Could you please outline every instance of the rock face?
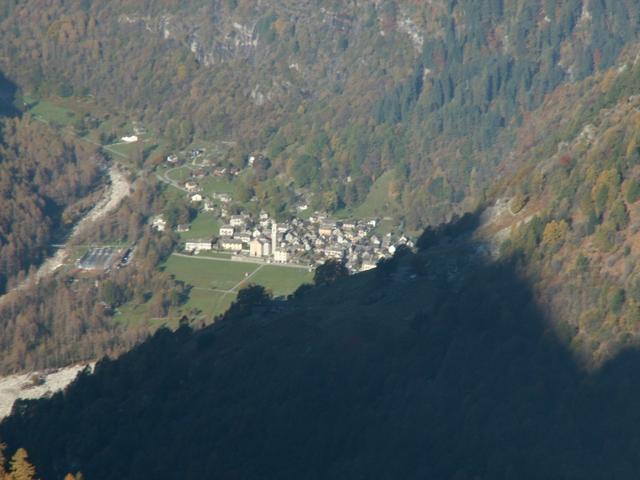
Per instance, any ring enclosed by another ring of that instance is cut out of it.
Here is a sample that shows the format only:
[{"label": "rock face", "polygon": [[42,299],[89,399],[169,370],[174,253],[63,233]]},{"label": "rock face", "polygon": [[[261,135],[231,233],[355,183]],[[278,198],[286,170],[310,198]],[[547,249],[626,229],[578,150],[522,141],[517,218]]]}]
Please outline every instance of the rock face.
[{"label": "rock face", "polygon": [[[217,2],[207,6],[192,10],[185,6],[178,14],[165,10],[131,12],[118,15],[116,23],[126,32],[134,32],[148,39],[155,36],[166,41],[170,50],[178,48],[190,51],[201,66],[217,68],[226,63],[238,60],[246,62],[247,72],[287,57],[294,61],[286,64],[299,65],[301,59],[291,56],[291,46],[281,40],[302,30],[312,38],[319,48],[322,59],[315,58],[312,63],[321,65],[331,73],[337,76],[340,53],[334,50],[333,45],[340,38],[351,38],[368,29],[373,29],[381,38],[397,32],[409,58],[420,55],[427,34],[433,34],[441,29],[430,12],[440,9],[442,2],[430,2],[418,16],[415,6],[403,3],[397,15],[384,14],[385,7],[379,2],[367,1],[356,4],[344,4],[331,8],[319,7],[313,2],[296,2],[290,1],[276,2],[258,2],[249,9],[228,10]],[[281,88],[268,94],[256,95],[251,89],[251,99],[259,106],[271,101],[275,93],[282,95],[287,94]],[[276,69],[271,69],[269,77],[276,84],[283,83]],[[316,79],[311,75],[307,75],[306,80]],[[296,71],[304,70],[298,67]]]},{"label": "rock face", "polygon": [[233,58],[247,58],[254,52],[258,45],[258,39],[255,30],[255,24],[244,24],[236,21],[226,22],[215,22],[207,15],[179,16],[167,13],[156,16],[137,14],[123,14],[118,17],[118,24],[131,29],[142,29],[147,35],[152,34],[160,35],[165,41],[171,41],[189,49],[194,55],[197,62],[206,67],[211,67]]}]

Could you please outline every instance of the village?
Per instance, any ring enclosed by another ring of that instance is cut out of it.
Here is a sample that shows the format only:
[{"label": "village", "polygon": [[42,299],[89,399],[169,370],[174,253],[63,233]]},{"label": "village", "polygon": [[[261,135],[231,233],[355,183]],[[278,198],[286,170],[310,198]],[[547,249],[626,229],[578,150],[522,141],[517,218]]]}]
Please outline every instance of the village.
[{"label": "village", "polygon": [[[259,262],[313,267],[330,259],[341,260],[352,274],[374,268],[379,260],[392,256],[400,244],[413,248],[413,242],[404,235],[382,234],[376,230],[380,218],[341,220],[331,219],[327,213],[317,212],[303,217],[293,214],[291,219],[277,221],[263,210],[256,216],[244,210],[231,215],[228,207],[233,200],[231,193],[212,193],[209,198],[201,189],[196,175],[181,183],[180,187],[189,197],[189,201],[203,213],[216,216],[220,223],[218,230],[209,232],[201,238],[189,238],[182,243],[182,248],[185,253],[197,255],[203,252],[217,252],[231,255],[232,259]],[[164,231],[168,226],[165,218],[161,214],[152,220],[153,229]],[[188,232],[191,225],[181,224],[174,227],[178,233]],[[303,212],[309,208],[305,203],[296,207],[296,212]],[[175,154],[166,158],[169,163],[176,162]],[[219,174],[220,166],[212,174]],[[198,151],[191,154],[197,157]],[[253,163],[250,156],[249,165]]]}]

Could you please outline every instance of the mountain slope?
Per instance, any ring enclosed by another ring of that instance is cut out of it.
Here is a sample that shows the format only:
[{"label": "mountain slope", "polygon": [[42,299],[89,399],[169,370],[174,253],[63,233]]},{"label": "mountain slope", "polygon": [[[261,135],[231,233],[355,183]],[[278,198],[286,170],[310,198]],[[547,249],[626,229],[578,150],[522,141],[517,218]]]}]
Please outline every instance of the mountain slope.
[{"label": "mountain slope", "polygon": [[636,352],[625,352],[596,373],[586,373],[567,351],[536,306],[529,288],[507,264],[485,265],[476,262],[463,247],[435,247],[417,256],[405,255],[380,270],[344,279],[333,285],[302,291],[285,304],[238,304],[224,320],[195,334],[184,327],[173,333],[162,330],[149,341],[117,360],[98,363],[95,374],[82,376],[66,393],[41,402],[21,402],[0,428],[0,435],[11,445],[24,445],[45,476],[54,477],[67,470],[81,470],[90,478],[523,478],[629,478],[638,468],[638,387],[629,376],[640,360]]},{"label": "mountain slope", "polygon": [[142,2],[123,0],[106,4],[85,1],[51,2],[41,0],[29,7],[8,4],[0,14],[0,64],[23,89],[45,95],[91,95],[104,105],[117,110],[125,110],[164,133],[179,149],[195,136],[237,142],[237,157],[259,150],[273,159],[271,175],[288,177],[312,156],[322,163],[312,189],[320,206],[329,209],[362,203],[371,184],[387,170],[395,171],[397,185],[390,197],[410,226],[419,227],[449,217],[452,203],[465,211],[473,208],[513,145],[513,136],[505,135],[496,151],[490,150],[502,132],[508,132],[559,87],[611,68],[624,47],[637,39],[639,9],[636,1],[549,0],[504,2],[500,0],[467,1],[439,0],[418,3],[407,0],[383,2],[305,1],[188,1]]},{"label": "mountain slope", "polygon": [[538,301],[546,307],[554,321],[572,340],[572,348],[596,364],[613,355],[621,347],[637,343],[640,308],[637,235],[640,216],[638,198],[640,143],[640,59],[635,48],[631,48],[617,67],[562,89],[549,97],[516,131],[517,145],[510,164],[492,190],[489,198],[502,198],[500,205],[490,210],[497,214],[478,231],[478,238],[492,238],[496,254],[500,248],[506,257],[519,259],[519,269],[533,283]]}]

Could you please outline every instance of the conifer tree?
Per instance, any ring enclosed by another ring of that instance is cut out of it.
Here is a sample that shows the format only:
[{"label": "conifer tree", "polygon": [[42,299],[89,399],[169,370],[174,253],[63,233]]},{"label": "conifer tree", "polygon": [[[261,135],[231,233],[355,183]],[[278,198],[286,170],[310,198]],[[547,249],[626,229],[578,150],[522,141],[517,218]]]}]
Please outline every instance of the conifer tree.
[{"label": "conifer tree", "polygon": [[8,473],[6,469],[6,458],[4,452],[6,448],[6,444],[2,443],[0,443],[0,480],[7,480],[10,478]]},{"label": "conifer tree", "polygon": [[34,480],[36,471],[34,466],[28,461],[28,452],[23,448],[19,448],[12,457],[11,462],[11,467],[10,480]]}]

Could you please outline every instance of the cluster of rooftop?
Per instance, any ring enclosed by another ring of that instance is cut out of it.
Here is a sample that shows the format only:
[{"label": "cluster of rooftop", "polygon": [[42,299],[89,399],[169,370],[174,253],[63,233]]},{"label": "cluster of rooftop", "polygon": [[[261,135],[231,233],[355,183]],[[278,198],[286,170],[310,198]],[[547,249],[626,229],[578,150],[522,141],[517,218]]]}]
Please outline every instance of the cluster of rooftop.
[{"label": "cluster of rooftop", "polygon": [[323,263],[328,259],[337,259],[343,261],[352,272],[362,271],[374,268],[379,260],[392,255],[399,245],[413,246],[413,242],[404,236],[395,237],[391,234],[379,235],[374,232],[378,219],[335,221],[320,213],[312,215],[306,220],[297,218],[287,221],[277,222],[263,211],[256,219],[247,213],[227,217],[228,222],[220,227],[217,233],[205,238],[188,240],[184,245],[185,251],[196,253],[203,251],[216,250],[276,263],[319,264]]}]

